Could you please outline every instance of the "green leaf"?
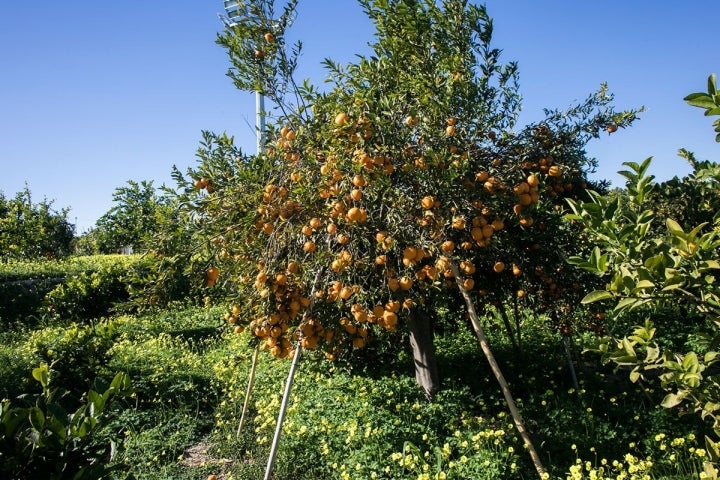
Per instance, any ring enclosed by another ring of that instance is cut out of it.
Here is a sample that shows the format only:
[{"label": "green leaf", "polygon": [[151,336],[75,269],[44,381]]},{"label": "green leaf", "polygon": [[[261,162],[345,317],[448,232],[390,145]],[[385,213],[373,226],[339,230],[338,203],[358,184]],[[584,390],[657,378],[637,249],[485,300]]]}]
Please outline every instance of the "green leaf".
[{"label": "green leaf", "polygon": [[624,289],[628,290],[632,290],[635,285],[635,271],[631,271],[626,268],[621,268],[622,278],[622,285]]},{"label": "green leaf", "polygon": [[43,428],[45,421],[45,417],[41,409],[37,407],[31,407],[28,411],[28,417],[31,424],[34,429],[39,430]]},{"label": "green leaf", "polygon": [[687,373],[682,376],[682,382],[686,385],[691,388],[697,388],[700,386],[700,382],[702,378],[700,374],[696,373]]},{"label": "green leaf", "polygon": [[580,303],[585,304],[593,303],[599,301],[613,298],[613,295],[609,292],[605,290],[595,290],[584,297]]},{"label": "green leaf", "polygon": [[648,346],[646,349],[646,362],[655,362],[660,356],[660,350],[658,347],[652,346]]},{"label": "green leaf", "polygon": [[704,412],[711,413],[720,410],[720,403],[716,402],[709,401],[704,404],[702,408],[703,408]]},{"label": "green leaf", "polygon": [[713,108],[716,106],[711,96],[705,93],[694,93],[685,97],[684,100],[690,105],[695,107],[704,108]]},{"label": "green leaf", "polygon": [[583,257],[577,256],[570,256],[567,260],[568,263],[572,265],[579,266],[585,265],[587,263],[585,259]]},{"label": "green leaf", "polygon": [[677,394],[671,393],[665,396],[665,397],[661,403],[662,406],[666,408],[672,408],[680,404],[684,400],[688,393],[687,391],[681,391]]},{"label": "green leaf", "polygon": [[[705,441],[706,450],[708,454],[711,461],[714,462],[718,462],[720,459],[720,444],[719,444],[706,436]],[[707,477],[710,478],[712,477]]]},{"label": "green leaf", "polygon": [[708,364],[708,365],[715,362],[718,356],[718,352],[714,351],[710,351],[706,352],[703,358],[704,363]]},{"label": "green leaf", "polygon": [[640,372],[636,370],[632,370],[629,375],[629,378],[632,383],[636,383],[640,378],[641,376]]},{"label": "green leaf", "polygon": [[709,75],[707,83],[708,83],[708,94],[710,95],[714,95],[717,93],[716,76],[715,74],[710,74],[712,75]]},{"label": "green leaf", "polygon": [[716,260],[708,260],[704,262],[703,263],[703,267],[707,269],[720,269],[720,262]]},{"label": "green leaf", "polygon": [[679,236],[682,238],[684,237],[684,232],[682,228],[676,221],[671,219],[667,219],[666,221],[666,225],[668,229],[668,230],[672,235]]},{"label": "green leaf", "polygon": [[91,415],[94,416],[100,413],[103,409],[105,405],[106,398],[101,395],[93,390],[88,391],[88,403],[91,407]]},{"label": "green leaf", "polygon": [[628,162],[624,162],[621,164],[629,167],[634,171],[632,172],[626,172],[628,171],[619,172],[617,173],[622,173],[627,174],[631,176],[635,176],[641,169],[641,165],[636,162],[632,161],[626,161]]},{"label": "green leaf", "polygon": [[634,344],[631,340],[627,338],[623,338],[621,341],[621,344],[623,351],[631,355],[636,356],[634,348]]},{"label": "green leaf", "polygon": [[619,355],[613,355],[610,357],[612,361],[619,365],[637,365],[637,357],[633,355],[623,355],[617,354]]},{"label": "green leaf", "polygon": [[49,383],[49,369],[47,364],[43,363],[40,366],[32,370],[32,375],[34,379],[38,381],[42,385],[43,389],[46,389]]},{"label": "green leaf", "polygon": [[637,221],[637,222],[641,224],[650,223],[652,222],[655,216],[655,212],[651,210],[645,210],[638,216]]},{"label": "green leaf", "polygon": [[614,310],[616,311],[620,311],[627,308],[631,308],[637,304],[638,300],[635,298],[627,297],[629,298],[623,298],[616,306]]},{"label": "green leaf", "polygon": [[67,426],[68,422],[68,418],[67,413],[59,404],[55,403],[51,403],[47,405],[47,413],[48,417],[52,417],[62,424],[63,426]]},{"label": "green leaf", "polygon": [[641,290],[648,289],[656,287],[655,286],[653,282],[649,280],[641,280],[635,285],[635,290]]},{"label": "green leaf", "polygon": [[110,389],[114,389],[120,391],[124,391],[130,388],[131,385],[130,378],[127,374],[123,372],[118,372],[111,382]]},{"label": "green leaf", "polygon": [[568,213],[563,216],[563,219],[566,221],[578,221],[582,220],[582,217],[580,215],[576,214],[572,214]]},{"label": "green leaf", "polygon": [[599,271],[603,273],[607,272],[608,268],[608,256],[606,255],[601,255],[603,256],[599,257],[597,267]]},{"label": "green leaf", "polygon": [[64,444],[67,438],[67,431],[66,426],[55,417],[49,416],[46,418],[45,429],[49,431],[57,438],[53,439],[61,444]]},{"label": "green leaf", "polygon": [[693,373],[698,372],[699,368],[698,358],[696,352],[688,352],[684,357],[682,361],[682,367],[684,371]]}]

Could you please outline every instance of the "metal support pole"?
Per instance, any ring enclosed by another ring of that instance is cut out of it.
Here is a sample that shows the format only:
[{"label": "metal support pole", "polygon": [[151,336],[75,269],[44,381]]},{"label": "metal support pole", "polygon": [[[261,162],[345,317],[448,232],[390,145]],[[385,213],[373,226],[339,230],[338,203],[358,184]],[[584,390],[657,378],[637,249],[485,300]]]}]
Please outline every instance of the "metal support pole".
[{"label": "metal support pole", "polygon": [[236,434],[236,438],[239,438],[244,422],[248,409],[254,383],[255,376],[260,345],[258,344],[255,349],[252,360],[251,368],[247,387],[242,411]]},{"label": "metal support pole", "polygon": [[[265,473],[264,480],[270,480],[282,430],[282,426],[290,395],[296,369],[299,362],[302,350],[302,336],[298,339],[291,366],[286,383],[283,397],[280,408],[275,432]],[[323,269],[319,269],[316,274],[310,296],[310,304],[303,315],[303,321],[306,320],[312,311],[314,304],[315,294]]]},{"label": "metal support pole", "polygon": [[260,156],[263,143],[263,134],[265,127],[265,118],[264,95],[260,91],[256,91],[256,153]]},{"label": "metal support pole", "polygon": [[271,477],[273,466],[279,444],[284,418],[288,403],[296,369],[298,364],[302,349],[302,344],[298,341],[291,366],[288,376],[277,422],[276,428],[266,469],[264,480],[269,480]]}]

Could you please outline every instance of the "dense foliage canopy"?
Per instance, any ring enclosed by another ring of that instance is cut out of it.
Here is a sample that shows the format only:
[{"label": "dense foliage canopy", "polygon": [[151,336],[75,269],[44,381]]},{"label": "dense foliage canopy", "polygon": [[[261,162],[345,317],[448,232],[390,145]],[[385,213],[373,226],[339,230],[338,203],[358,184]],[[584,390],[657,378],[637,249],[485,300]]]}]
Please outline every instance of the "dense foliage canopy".
[{"label": "dense foliage canopy", "polygon": [[52,206],[53,202],[46,199],[35,203],[28,187],[18,193],[13,197],[7,197],[0,191],[0,259],[60,258],[69,255],[72,251],[72,242],[74,235],[74,226],[67,219],[69,209],[54,210]]}]

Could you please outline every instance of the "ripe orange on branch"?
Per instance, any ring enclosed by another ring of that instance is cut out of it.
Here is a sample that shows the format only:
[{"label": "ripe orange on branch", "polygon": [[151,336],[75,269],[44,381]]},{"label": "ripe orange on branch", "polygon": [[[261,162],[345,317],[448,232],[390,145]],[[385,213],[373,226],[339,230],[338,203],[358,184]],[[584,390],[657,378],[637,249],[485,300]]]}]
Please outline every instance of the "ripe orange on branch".
[{"label": "ripe orange on branch", "polygon": [[348,121],[348,116],[346,113],[342,112],[336,115],[334,119],[334,123],[339,126],[341,126],[345,125]]},{"label": "ripe orange on branch", "polygon": [[549,167],[548,171],[548,175],[552,177],[558,177],[562,176],[562,171],[559,166],[555,165]]},{"label": "ripe orange on branch", "polygon": [[445,253],[452,254],[455,249],[455,243],[451,240],[447,240],[440,244],[440,250]]},{"label": "ripe orange on branch", "polygon": [[352,182],[354,186],[359,187],[363,187],[367,186],[367,182],[363,176],[359,174],[358,174],[353,177]]},{"label": "ripe orange on branch", "polygon": [[364,223],[367,219],[367,213],[364,209],[357,207],[352,207],[347,211],[346,216],[346,221],[354,223]]},{"label": "ripe orange on branch", "polygon": [[220,273],[217,267],[212,266],[207,269],[205,273],[205,285],[210,287],[214,286],[218,278]]},{"label": "ripe orange on branch", "polygon": [[426,210],[432,209],[435,205],[436,201],[435,197],[431,196],[426,196],[421,199],[421,207]]},{"label": "ripe orange on branch", "polygon": [[410,115],[406,117],[405,122],[404,122],[406,126],[414,126],[418,125],[419,121],[419,119],[417,117]]},{"label": "ripe orange on branch", "polygon": [[210,280],[215,280],[219,277],[219,273],[220,273],[218,268],[213,266],[214,267],[209,267],[206,272],[206,277]]}]

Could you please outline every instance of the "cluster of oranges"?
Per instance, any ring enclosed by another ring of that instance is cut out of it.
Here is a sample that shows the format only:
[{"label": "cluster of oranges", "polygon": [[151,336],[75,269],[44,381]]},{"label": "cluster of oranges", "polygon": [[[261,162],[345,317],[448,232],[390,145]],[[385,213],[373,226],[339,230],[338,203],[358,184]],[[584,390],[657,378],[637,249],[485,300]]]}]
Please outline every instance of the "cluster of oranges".
[{"label": "cluster of oranges", "polygon": [[534,174],[531,174],[527,176],[526,180],[516,184],[513,188],[513,192],[516,196],[517,203],[513,207],[513,212],[520,217],[519,224],[524,227],[529,227],[534,223],[532,218],[523,214],[524,211],[539,201],[539,186],[540,182],[538,176]]},{"label": "cluster of oranges", "polygon": [[[406,219],[420,236],[410,242],[396,226],[385,225],[383,199],[379,197],[390,176],[404,178],[414,169],[447,168],[466,168],[476,155],[451,144],[448,156],[423,150],[422,145],[407,146],[391,158],[383,146],[368,141],[374,134],[371,122],[360,114],[357,120],[342,111],[329,119],[331,135],[325,138],[324,150],[313,151],[297,132],[288,126],[281,128],[275,146],[268,153],[291,162],[263,189],[255,221],[256,229],[271,237],[279,249],[316,270],[325,270],[322,279],[323,286],[315,291],[312,301],[307,280],[299,275],[300,263],[292,262],[280,267],[259,266],[254,285],[255,311],[262,310],[264,314],[251,313],[250,331],[260,339],[273,356],[286,357],[292,353],[292,340],[299,340],[304,349],[322,346],[328,356],[333,357],[349,344],[355,349],[364,347],[378,329],[396,331],[402,310],[424,302],[428,287],[438,283],[484,294],[486,285],[476,286],[478,279],[506,272],[505,262],[497,261],[479,267],[476,249],[489,246],[496,235],[507,228],[511,208],[520,226],[529,227],[534,223],[529,213],[540,200],[541,176],[554,190],[565,187],[562,168],[547,157],[514,170],[522,175],[511,183],[502,170],[502,161],[496,156],[489,156],[483,168],[473,174],[471,169],[462,174],[462,187],[468,190],[467,198],[457,201],[446,199],[442,191],[427,192],[412,199],[415,192],[410,189],[403,193],[416,205],[403,204]],[[540,278],[542,286],[534,291],[551,296],[558,296],[559,286]],[[446,120],[444,142],[456,135],[458,122],[454,117]],[[420,122],[418,117],[409,114],[404,120],[405,125],[414,129]],[[230,324],[241,324],[236,312],[230,311],[227,317]],[[516,277],[522,276],[522,268],[512,263],[511,274]],[[452,268],[455,261],[460,278],[456,278]],[[525,290],[517,290],[517,297],[525,297]]]},{"label": "cluster of oranges", "polygon": [[336,114],[333,120],[334,128],[333,133],[338,136],[344,136],[353,144],[359,143],[361,139],[368,140],[372,137],[374,132],[371,123],[367,117],[361,116],[357,121],[353,121],[349,115],[345,112],[341,112]]},{"label": "cluster of oranges", "polygon": [[258,217],[255,223],[256,229],[268,235],[274,232],[277,220],[286,221],[295,214],[302,210],[301,204],[295,200],[289,199],[289,191],[286,187],[269,184],[264,189],[261,202],[257,209]]},{"label": "cluster of oranges", "polygon": [[284,158],[289,161],[296,162],[300,159],[300,153],[296,147],[295,149],[295,140],[297,137],[297,132],[289,127],[284,125],[280,130],[280,136],[277,140],[276,144],[279,150],[284,153]]},{"label": "cluster of oranges", "polygon": [[[287,334],[292,324],[296,323],[303,313],[311,304],[311,299],[304,294],[304,290],[300,283],[295,281],[295,278],[300,271],[300,264],[295,261],[289,261],[285,269],[271,274],[266,270],[262,264],[258,265],[259,270],[255,278],[254,287],[260,298],[265,298],[272,307],[269,314],[257,316],[250,323],[250,328],[253,334],[262,340],[264,348],[268,349],[273,356],[283,358],[292,354],[292,348]],[[233,310],[228,321],[232,323],[239,313],[239,307],[237,311]]]}]

